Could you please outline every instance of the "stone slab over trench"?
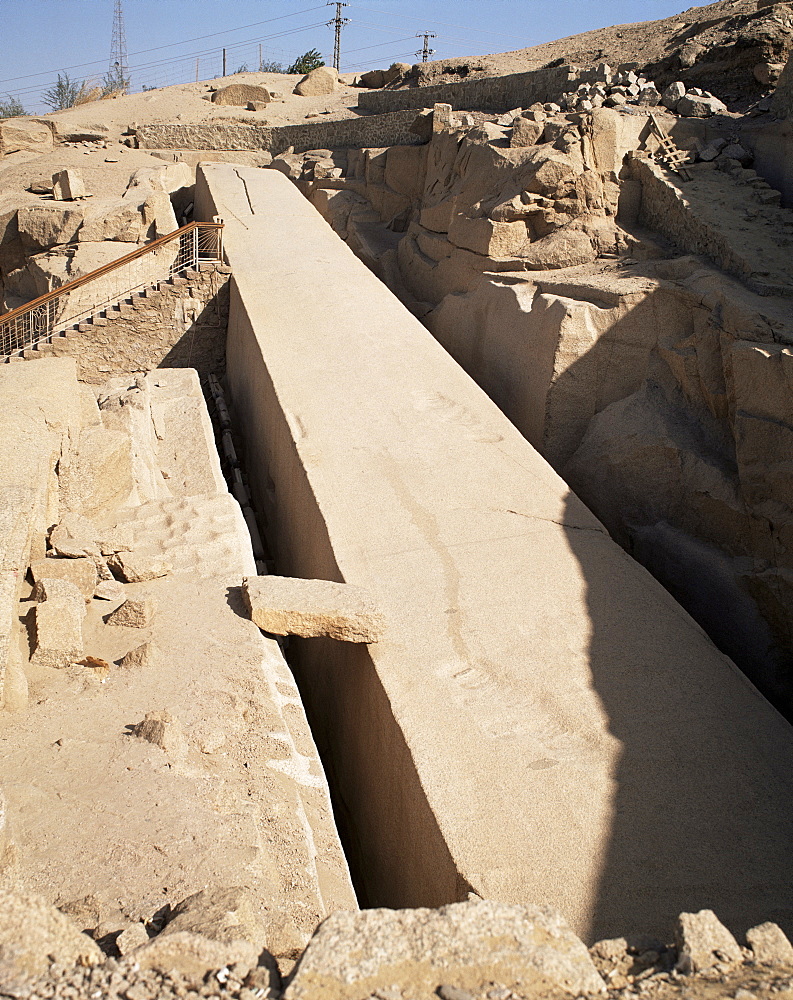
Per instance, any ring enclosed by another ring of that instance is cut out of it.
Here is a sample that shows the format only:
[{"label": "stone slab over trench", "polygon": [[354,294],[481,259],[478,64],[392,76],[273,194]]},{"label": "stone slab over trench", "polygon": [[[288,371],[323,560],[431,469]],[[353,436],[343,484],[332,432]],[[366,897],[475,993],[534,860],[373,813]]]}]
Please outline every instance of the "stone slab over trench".
[{"label": "stone slab over trench", "polygon": [[259,502],[273,507],[279,573],[350,583],[370,591],[388,624],[378,644],[367,647],[320,639],[292,640],[298,676],[317,739],[351,825],[359,881],[370,905],[435,906],[475,894],[508,902],[556,905],[588,939],[611,936],[631,926],[666,937],[679,911],[711,907],[737,932],[769,918],[791,930],[793,732],[656,581],[613,542],[600,524],[504,416],[421,325],[360,262],[281,173],[215,163],[199,168],[196,217],[227,219],[225,243],[233,272],[227,357],[228,386],[247,439],[247,464]]}]

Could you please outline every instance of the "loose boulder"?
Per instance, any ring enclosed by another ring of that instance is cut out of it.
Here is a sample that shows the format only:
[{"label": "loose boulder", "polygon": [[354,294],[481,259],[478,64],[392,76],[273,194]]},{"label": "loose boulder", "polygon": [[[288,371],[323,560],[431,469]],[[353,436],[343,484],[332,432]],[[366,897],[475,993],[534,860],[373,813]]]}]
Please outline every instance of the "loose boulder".
[{"label": "loose boulder", "polygon": [[676,940],[679,955],[678,968],[685,973],[695,973],[710,968],[718,963],[740,963],[744,959],[740,947],[730,931],[722,924],[711,910],[704,909],[696,913],[681,913],[678,919],[676,930]]},{"label": "loose boulder", "polygon": [[220,105],[246,107],[250,101],[266,105],[271,98],[270,92],[265,87],[248,84],[235,83],[218,89],[212,96],[213,103]]},{"label": "loose boulder", "polygon": [[371,89],[378,89],[383,87],[385,82],[385,71],[381,70],[372,70],[361,75],[360,80],[360,86]]},{"label": "loose boulder", "polygon": [[726,112],[727,108],[725,104],[717,98],[712,96],[700,96],[692,94],[688,94],[678,101],[676,112],[683,117],[710,117],[715,114]]},{"label": "loose boulder", "polygon": [[63,668],[83,656],[82,622],[85,615],[84,602],[68,598],[52,598],[37,604],[33,611],[34,625],[34,650],[30,660],[34,665],[58,668]]},{"label": "loose boulder", "polygon": [[544,124],[523,117],[519,117],[514,120],[510,141],[510,147],[525,147],[533,145],[538,142],[544,131]]},{"label": "loose boulder", "polygon": [[160,657],[159,649],[153,641],[148,641],[135,647],[125,654],[120,661],[119,665],[125,669],[149,667],[155,665],[158,661]]},{"label": "loose boulder", "polygon": [[145,719],[133,726],[133,734],[167,752],[178,755],[182,755],[188,750],[182,726],[179,720],[166,711],[146,713]]},{"label": "loose boulder", "polygon": [[266,932],[249,891],[242,888],[230,887],[225,889],[205,890],[187,898],[177,906],[169,923],[156,938],[135,951],[135,959],[143,969],[152,968],[167,972],[174,968],[190,979],[200,981],[210,972],[235,964],[239,970],[253,968],[260,962],[272,970],[272,988],[280,987],[275,963],[265,950]]},{"label": "loose boulder", "polygon": [[70,919],[40,896],[0,890],[0,960],[5,969],[20,976],[44,974],[53,960],[63,966],[100,964],[104,959],[104,955],[96,944],[79,930]]},{"label": "loose boulder", "polygon": [[301,79],[294,89],[293,93],[300,96],[310,97],[328,95],[334,92],[338,84],[338,75],[333,67],[322,66],[313,70]]},{"label": "loose boulder", "polygon": [[68,513],[62,519],[51,531],[49,540],[50,546],[56,556],[68,558],[95,557],[99,556],[100,552],[97,540],[98,535],[95,525],[88,519],[78,514]]},{"label": "loose boulder", "polygon": [[665,108],[675,111],[680,101],[686,94],[686,86],[681,82],[672,82],[663,92],[661,102]]},{"label": "loose boulder", "polygon": [[56,201],[65,200],[74,200],[86,197],[87,193],[83,178],[79,171],[72,169],[65,169],[52,175],[52,188],[53,196]]},{"label": "loose boulder", "polygon": [[117,552],[108,557],[107,564],[115,577],[127,583],[140,583],[168,575],[172,569],[172,564],[160,557],[132,552]]},{"label": "loose boulder", "polygon": [[128,599],[113,612],[107,616],[105,620],[108,625],[144,628],[149,625],[155,612],[155,605],[153,599],[144,597],[137,599]]},{"label": "loose boulder", "polygon": [[30,567],[35,585],[44,579],[55,580],[66,580],[73,584],[78,589],[85,599],[90,599],[93,594],[97,581],[97,575],[95,563],[91,559],[85,558],[72,558],[66,559],[46,558],[32,561]]},{"label": "loose boulder", "polygon": [[109,601],[120,600],[124,594],[124,588],[122,583],[113,579],[114,580],[103,580],[97,584],[93,596],[98,599]]},{"label": "loose boulder", "polygon": [[793,946],[782,930],[774,922],[766,922],[749,930],[746,935],[747,941],[752,951],[755,962],[768,965],[784,965],[793,966]]}]

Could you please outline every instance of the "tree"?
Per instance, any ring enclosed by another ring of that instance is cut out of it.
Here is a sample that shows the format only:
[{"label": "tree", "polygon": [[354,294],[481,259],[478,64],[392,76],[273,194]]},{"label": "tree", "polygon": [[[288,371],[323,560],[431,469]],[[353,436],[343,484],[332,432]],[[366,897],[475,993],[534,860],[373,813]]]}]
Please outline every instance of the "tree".
[{"label": "tree", "polygon": [[248,67],[247,63],[242,63],[235,72],[235,74],[245,73],[248,72]]},{"label": "tree", "polygon": [[66,72],[62,75],[58,73],[57,83],[42,95],[42,101],[54,110],[61,110],[72,107],[79,103],[84,99],[87,89],[87,84],[85,80],[81,81],[71,80]]},{"label": "tree", "polygon": [[0,99],[0,118],[7,118],[24,115],[25,111],[20,101],[16,98],[6,94],[6,100]]},{"label": "tree", "polygon": [[129,89],[131,81],[129,77],[124,77],[120,70],[118,63],[116,63],[113,69],[104,75],[102,86],[102,96],[107,96],[119,93],[126,94]]},{"label": "tree", "polygon": [[297,58],[293,64],[287,69],[287,73],[292,74],[306,74],[319,67],[325,65],[324,60],[318,50],[312,49]]},{"label": "tree", "polygon": [[286,72],[282,63],[280,62],[263,60],[259,67],[259,72],[280,73],[284,73]]}]

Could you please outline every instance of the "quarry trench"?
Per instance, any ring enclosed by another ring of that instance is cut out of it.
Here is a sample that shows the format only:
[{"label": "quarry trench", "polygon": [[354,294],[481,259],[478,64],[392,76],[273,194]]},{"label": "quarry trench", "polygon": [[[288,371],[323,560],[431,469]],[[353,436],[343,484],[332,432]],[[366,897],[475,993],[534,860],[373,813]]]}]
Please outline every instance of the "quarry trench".
[{"label": "quarry trench", "polygon": [[[224,424],[217,394],[215,439],[232,494],[256,507],[267,550],[256,551],[257,571],[358,585],[374,596],[388,621],[384,638],[369,645],[314,639],[260,637],[277,680],[270,705],[248,703],[273,757],[287,779],[310,775],[311,794],[282,785],[315,860],[314,822],[332,859],[294,908],[282,863],[280,908],[290,914],[279,960],[287,969],[309,924],[335,905],[355,905],[315,767],[318,749],[358,901],[361,907],[434,907],[468,899],[548,902],[562,911],[587,943],[635,928],[667,940],[677,912],[711,906],[737,933],[766,918],[793,930],[793,914],[783,888],[789,873],[791,729],[719,650],[728,654],[776,705],[790,713],[789,672],[772,648],[786,628],[786,609],[767,610],[784,582],[785,517],[766,510],[780,496],[781,467],[762,481],[770,456],[751,428],[780,422],[791,338],[783,266],[760,273],[752,256],[779,245],[758,224],[739,253],[725,235],[738,216],[698,207],[695,195],[731,198],[738,182],[702,171],[688,193],[643,158],[623,158],[636,145],[636,122],[615,138],[613,118],[597,116],[590,161],[601,169],[601,189],[588,177],[576,196],[588,216],[558,252],[574,255],[561,266],[504,254],[516,232],[500,207],[443,229],[448,197],[464,204],[466,163],[483,170],[501,139],[479,116],[452,194],[442,174],[453,140],[442,133],[427,145],[331,153],[346,169],[333,187],[291,175],[297,160],[282,159],[301,193],[276,171],[207,163],[197,169],[196,218],[226,218],[228,266],[195,277],[198,304],[177,329],[180,341],[157,344],[160,365],[178,364],[198,317],[203,335],[197,368],[221,372],[234,427]],[[212,608],[208,618],[245,617],[233,570],[226,609]],[[77,361],[97,385],[107,374],[88,350]],[[746,563],[752,544],[768,560],[759,569]],[[436,198],[417,206],[432,170]],[[201,597],[176,587],[179,609]],[[288,766],[271,744],[293,742]],[[289,715],[305,707],[311,731]],[[227,843],[232,868],[247,863]],[[625,552],[653,571],[665,590]]]},{"label": "quarry trench", "polygon": [[[666,804],[675,794],[655,767],[658,807],[670,811],[669,822],[652,833],[648,809],[631,790],[646,758],[670,761],[708,809],[723,792],[704,793],[704,772],[717,744],[758,748],[744,721],[739,741],[725,719],[715,723],[705,706],[672,751],[663,732],[636,707],[637,723],[623,717],[624,686],[636,685],[630,664],[648,655],[625,638],[615,675],[610,633],[622,635],[631,615],[614,620],[609,597],[589,567],[606,559],[617,582],[633,573],[616,555],[604,531],[526,442],[537,443],[559,469],[574,455],[585,432],[576,385],[591,383],[601,406],[624,397],[642,369],[614,366],[610,354],[628,344],[641,362],[659,325],[672,328],[690,307],[680,303],[680,277],[697,289],[713,279],[701,264],[674,272],[675,287],[652,260],[604,272],[585,265],[516,280],[506,273],[470,292],[450,293],[425,321],[437,341],[416,340],[415,321],[380,285],[364,284],[402,354],[390,356],[364,330],[359,367],[372,380],[371,396],[390,400],[364,430],[354,412],[369,408],[349,382],[347,348],[340,354],[334,340],[307,371],[299,342],[262,364],[260,350],[275,351],[277,333],[256,337],[249,300],[263,294],[277,323],[279,307],[246,266],[255,251],[234,249],[234,224],[241,219],[260,253],[259,215],[272,215],[274,296],[303,310],[307,337],[320,328],[314,312],[328,293],[327,281],[301,285],[283,235],[304,224],[312,235],[295,241],[293,256],[318,243],[318,266],[348,268],[342,245],[288,182],[298,203],[261,186],[279,175],[248,168],[209,166],[199,169],[198,210],[230,219],[229,266],[200,316],[214,315],[200,360],[222,371],[235,424],[234,443],[278,573],[360,583],[373,588],[395,621],[394,648],[358,647],[327,640],[289,640],[286,650],[332,790],[332,801],[361,906],[437,906],[468,898],[553,899],[589,941],[622,931],[626,921],[626,882],[643,870],[634,827],[656,841],[660,867],[672,871],[683,841],[680,828],[699,829],[702,817],[682,817]],[[553,356],[537,354],[532,393],[508,381],[520,369],[525,333],[513,340],[515,302],[519,316],[537,317],[548,326],[547,345],[568,344],[574,364],[550,382],[543,408],[537,381],[555,372]],[[525,685],[538,663],[535,653],[512,676],[499,665],[556,645],[549,607],[560,607],[573,645],[560,655],[571,675],[577,707],[559,696],[553,674]],[[678,911],[706,899],[661,876],[630,918],[633,925],[661,932]],[[669,701],[669,690],[690,668],[689,645],[701,643],[678,609],[662,624],[648,625],[649,633],[677,632],[683,655],[638,696],[649,704]],[[466,479],[470,448],[490,450],[494,482],[514,463],[529,466],[548,492],[508,474],[506,495],[487,503]],[[458,743],[431,705],[416,704],[416,676],[427,678],[432,693],[484,741],[463,766],[449,749]],[[690,861],[735,926],[751,918],[699,852]],[[585,851],[569,843],[532,799],[557,771],[568,774],[550,783],[558,816],[568,829],[589,825]],[[456,515],[430,472],[433,439],[440,433],[444,468],[457,456],[447,489],[464,500]],[[627,602],[639,618],[675,607],[663,590],[640,576],[629,589],[652,589],[652,598]],[[549,851],[569,879],[539,881],[515,860],[529,842],[533,867]],[[524,566],[503,539],[552,532]],[[734,683],[722,711],[732,721],[743,704],[751,718],[763,705]],[[427,384],[404,383],[403,356],[426,355]],[[493,818],[512,815],[515,789],[525,792],[527,818],[496,832]],[[581,330],[595,342],[594,376],[578,376]],[[394,455],[391,393],[379,379],[404,394],[396,425],[405,427]],[[315,404],[296,381],[300,374],[327,382],[324,399]],[[526,599],[531,576],[547,580],[549,608]],[[786,912],[769,887],[756,906],[786,924]],[[478,555],[461,565],[451,539],[459,532]],[[492,403],[454,366],[449,354],[480,380]],[[503,647],[486,638],[506,612]],[[521,746],[517,760],[503,757],[507,733]],[[506,586],[503,566],[514,567],[503,609],[495,595]],[[371,516],[381,507],[399,546]],[[584,787],[600,788],[597,809],[584,801]],[[717,673],[725,670],[712,648],[701,654]],[[336,413],[342,442],[325,426],[327,413]],[[696,717],[699,711],[680,691],[681,712]],[[367,274],[356,271],[345,278],[344,295]],[[425,480],[418,490],[404,470],[412,465]],[[627,818],[609,831],[608,808]],[[443,787],[447,770],[471,769]],[[485,773],[501,776],[488,791],[480,783]],[[85,372],[93,372],[90,350],[79,358]],[[745,780],[745,763],[723,783]],[[416,663],[415,634],[428,644]],[[754,878],[767,867],[758,848]],[[219,360],[216,342],[225,334],[225,357]],[[349,324],[347,305],[332,324]],[[364,513],[362,534],[349,515]],[[280,319],[292,331],[293,312]],[[479,354],[468,355],[470,335]],[[758,728],[777,727],[770,716]],[[546,559],[558,578],[548,580]],[[405,591],[416,594],[405,610]],[[584,324],[569,323],[578,310]],[[582,693],[594,682],[595,697]]]}]

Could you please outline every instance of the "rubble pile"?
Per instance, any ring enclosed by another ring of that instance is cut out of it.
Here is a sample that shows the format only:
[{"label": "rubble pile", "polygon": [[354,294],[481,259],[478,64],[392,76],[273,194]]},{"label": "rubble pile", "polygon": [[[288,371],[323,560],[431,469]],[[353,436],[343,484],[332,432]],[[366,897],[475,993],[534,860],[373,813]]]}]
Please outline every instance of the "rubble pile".
[{"label": "rubble pile", "polygon": [[564,95],[560,101],[559,110],[587,112],[599,107],[619,108],[627,105],[642,108],[652,108],[661,106],[683,117],[698,117],[703,118],[727,111],[727,106],[715,96],[698,88],[688,88],[681,81],[675,81],[662,90],[652,81],[638,74],[634,68],[627,67],[614,70],[607,64],[603,63],[598,66],[594,72],[586,74],[588,81],[580,83],[577,89]]}]

